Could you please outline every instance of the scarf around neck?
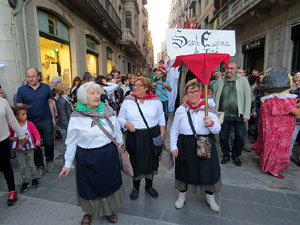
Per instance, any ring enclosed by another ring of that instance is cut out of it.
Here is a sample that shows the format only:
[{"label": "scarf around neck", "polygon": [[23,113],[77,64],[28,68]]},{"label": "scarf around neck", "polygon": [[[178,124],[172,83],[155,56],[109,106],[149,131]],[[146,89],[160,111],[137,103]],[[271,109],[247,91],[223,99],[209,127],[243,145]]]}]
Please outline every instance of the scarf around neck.
[{"label": "scarf around neck", "polygon": [[187,99],[186,103],[189,107],[189,111],[191,109],[196,110],[200,108],[201,106],[205,105],[205,101],[203,100],[199,102],[201,103],[197,104],[199,105],[193,106],[192,105]]},{"label": "scarf around neck", "polygon": [[151,92],[149,92],[146,96],[142,97],[137,97],[133,92],[132,96],[137,99],[148,99],[157,98],[157,96]]}]

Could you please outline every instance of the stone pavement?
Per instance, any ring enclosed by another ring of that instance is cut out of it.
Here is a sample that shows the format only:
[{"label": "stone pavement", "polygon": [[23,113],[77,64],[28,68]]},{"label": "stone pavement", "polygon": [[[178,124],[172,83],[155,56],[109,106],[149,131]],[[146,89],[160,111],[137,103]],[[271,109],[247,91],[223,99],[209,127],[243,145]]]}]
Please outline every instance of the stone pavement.
[{"label": "stone pavement", "polygon": [[[204,193],[197,195],[188,193],[185,206],[180,211],[173,207],[178,194],[174,188],[174,171],[160,167],[159,174],[154,180],[154,186],[158,191],[160,195],[158,199],[151,198],[144,190],[142,184],[139,198],[135,202],[128,199],[132,187],[131,180],[128,176],[122,176],[126,195],[124,204],[118,211],[118,224],[135,225],[166,225],[170,224],[205,225],[248,225],[252,224],[271,225],[300,225],[300,168],[292,163],[288,171],[282,173],[287,178],[283,180],[275,178],[261,172],[258,163],[258,159],[253,152],[243,152],[242,160],[244,165],[240,168],[236,167],[232,162],[221,166],[223,187],[221,192],[216,197],[221,209],[218,213],[213,212],[206,206]],[[7,188],[2,173],[0,173],[0,225],[79,225],[82,217],[81,208],[76,206],[75,191],[75,181],[74,170],[68,176],[58,180],[58,174],[62,165],[62,144],[56,146],[55,157],[55,171],[50,174],[46,173],[40,181],[40,188],[30,188],[25,194],[19,194],[19,201],[14,207],[6,207],[7,193]],[[21,184],[21,178],[19,173],[17,160],[13,158],[12,162],[15,174],[15,178],[18,190]],[[93,221],[93,225],[104,224],[110,224],[103,218]]]}]

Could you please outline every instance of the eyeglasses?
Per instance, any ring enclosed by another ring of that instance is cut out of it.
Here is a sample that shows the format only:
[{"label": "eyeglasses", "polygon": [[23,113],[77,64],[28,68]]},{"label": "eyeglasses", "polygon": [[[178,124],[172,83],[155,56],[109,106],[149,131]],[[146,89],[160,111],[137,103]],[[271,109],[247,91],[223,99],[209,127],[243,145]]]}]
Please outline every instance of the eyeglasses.
[{"label": "eyeglasses", "polygon": [[142,85],[133,85],[133,88],[138,88],[144,86]]},{"label": "eyeglasses", "polygon": [[200,90],[195,90],[197,91],[189,91],[185,93],[188,95],[199,94]]}]

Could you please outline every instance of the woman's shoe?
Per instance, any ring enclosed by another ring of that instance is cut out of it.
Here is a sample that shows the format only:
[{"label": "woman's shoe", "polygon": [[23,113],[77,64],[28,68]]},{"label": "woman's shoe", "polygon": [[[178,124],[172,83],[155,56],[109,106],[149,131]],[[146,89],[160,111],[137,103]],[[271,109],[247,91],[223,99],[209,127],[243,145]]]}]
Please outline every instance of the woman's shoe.
[{"label": "woman's shoe", "polygon": [[117,215],[115,213],[111,213],[113,214],[109,216],[106,216],[107,220],[111,223],[116,223],[117,221]]},{"label": "woman's shoe", "polygon": [[206,194],[206,200],[212,211],[218,212],[219,211],[219,207],[215,201],[215,198],[213,194],[212,195]]},{"label": "woman's shoe", "polygon": [[175,203],[175,208],[177,209],[181,209],[184,205],[186,197],[186,192],[179,192],[178,194],[178,198]]},{"label": "woman's shoe", "polygon": [[285,177],[282,175],[278,173],[278,174],[273,173],[269,172],[268,173],[268,174],[275,177],[280,179],[284,179]]},{"label": "woman's shoe", "polygon": [[81,225],[90,225],[91,223],[91,215],[89,214],[85,214],[83,217],[82,222],[81,220]]}]

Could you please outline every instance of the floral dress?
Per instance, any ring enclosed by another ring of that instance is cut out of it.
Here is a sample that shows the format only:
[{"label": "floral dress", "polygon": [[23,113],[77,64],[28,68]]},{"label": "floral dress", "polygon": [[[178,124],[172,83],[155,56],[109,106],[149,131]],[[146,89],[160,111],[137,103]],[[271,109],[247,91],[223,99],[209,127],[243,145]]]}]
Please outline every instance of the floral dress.
[{"label": "floral dress", "polygon": [[290,153],[291,141],[296,121],[296,117],[290,113],[296,109],[296,95],[282,93],[280,94],[272,94],[268,96],[261,98],[262,101],[258,131],[258,137],[257,142],[253,145],[251,149],[255,151],[256,155],[260,156],[260,162],[261,168],[263,172],[269,172],[275,174],[282,170],[287,170],[289,166],[290,162]]}]

